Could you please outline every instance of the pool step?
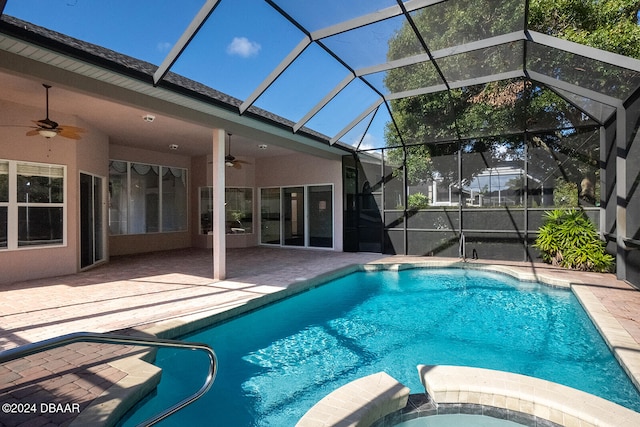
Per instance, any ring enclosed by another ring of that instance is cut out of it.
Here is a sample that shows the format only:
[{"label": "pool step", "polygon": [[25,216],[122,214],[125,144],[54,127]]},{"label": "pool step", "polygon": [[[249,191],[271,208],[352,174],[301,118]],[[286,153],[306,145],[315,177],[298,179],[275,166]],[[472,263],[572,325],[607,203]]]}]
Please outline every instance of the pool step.
[{"label": "pool step", "polygon": [[388,414],[403,408],[406,406],[410,390],[395,379],[384,372],[380,372],[353,381],[337,389],[315,404],[297,423],[295,427],[366,427]]}]

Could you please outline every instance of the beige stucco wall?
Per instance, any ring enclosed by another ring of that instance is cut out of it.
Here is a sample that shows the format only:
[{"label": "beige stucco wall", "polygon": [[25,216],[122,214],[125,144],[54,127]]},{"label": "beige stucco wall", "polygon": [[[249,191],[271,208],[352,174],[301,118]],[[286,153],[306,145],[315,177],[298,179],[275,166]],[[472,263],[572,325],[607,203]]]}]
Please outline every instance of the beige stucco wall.
[{"label": "beige stucco wall", "polygon": [[[261,158],[238,157],[238,159],[246,161],[241,168],[225,168],[225,187],[249,187],[254,189],[254,232],[249,234],[226,235],[226,248],[251,247],[259,244],[259,217],[260,213],[258,191],[263,187],[307,185],[320,184],[333,184],[334,192],[334,250],[342,252],[343,244],[342,226],[343,222],[342,207],[342,172],[341,159],[330,160],[300,153],[290,155]],[[191,217],[194,225],[193,246],[207,248],[212,248],[211,236],[203,236],[198,234],[198,228],[199,214],[197,213],[198,187],[205,186],[211,186],[213,174],[211,160],[211,156],[194,158],[192,163],[193,169],[192,175],[193,179],[192,199],[194,203],[194,210]]]},{"label": "beige stucco wall", "polygon": [[334,200],[334,250],[343,251],[343,211],[342,164],[341,159],[332,160],[320,158],[300,153],[282,157],[262,158],[256,165],[255,178],[257,187],[291,186],[317,184],[333,184]]},{"label": "beige stucco wall", "polygon": [[[106,177],[108,164],[107,159],[108,138],[95,129],[74,117],[51,111],[50,114],[58,123],[81,127],[87,130],[80,141],[76,141],[58,136],[51,139],[46,139],[37,135],[28,137],[24,134],[31,129],[27,127],[0,127],[0,159],[19,160],[42,163],[66,165],[66,246],[26,248],[10,251],[0,249],[0,283],[11,283],[26,280],[75,273],[79,267],[79,201],[77,196],[79,188],[79,172],[86,172]],[[42,119],[42,110],[0,100],[0,110],[2,114],[2,124],[15,124],[21,126],[32,126],[31,120]]]}]

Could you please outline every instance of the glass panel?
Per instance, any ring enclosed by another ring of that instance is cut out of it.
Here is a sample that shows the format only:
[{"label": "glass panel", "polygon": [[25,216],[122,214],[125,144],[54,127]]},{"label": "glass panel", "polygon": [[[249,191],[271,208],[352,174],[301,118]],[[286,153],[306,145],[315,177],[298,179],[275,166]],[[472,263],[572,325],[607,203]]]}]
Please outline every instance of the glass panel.
[{"label": "glass panel", "polygon": [[365,79],[373,84],[381,93],[387,94],[394,94],[417,89],[434,86],[444,83],[432,62],[428,61],[402,67],[398,67],[387,71],[366,75]]},{"label": "glass panel", "polygon": [[40,207],[20,206],[18,209],[18,246],[21,247],[27,246],[61,244],[63,243],[63,207]]},{"label": "glass panel", "polygon": [[293,121],[298,122],[310,110],[314,107],[346,77],[348,70],[315,43],[306,49],[257,100],[255,105],[268,111]]},{"label": "glass panel", "polygon": [[528,155],[529,159],[528,172],[528,207],[561,207],[592,206],[599,204],[600,196],[600,181],[599,158],[600,154],[599,139],[599,131],[597,130],[567,131],[560,133],[540,134],[532,135],[529,142]]},{"label": "glass panel", "polygon": [[[541,130],[560,129],[596,125],[597,123],[575,106],[564,99],[552,90],[540,85],[533,85],[529,94],[527,112],[527,129],[531,131]],[[574,100],[579,98],[573,95]]]},{"label": "glass panel", "polygon": [[280,214],[281,210],[280,195],[280,188],[263,188],[261,191],[261,243],[266,244],[280,244]]},{"label": "glass panel", "polygon": [[109,230],[112,235],[126,234],[128,229],[127,227],[128,221],[128,202],[127,179],[127,162],[117,161],[110,161],[109,176]]},{"label": "glass panel", "polygon": [[172,71],[241,100],[246,99],[281,62],[305,35],[267,3],[261,0],[234,0],[232,1],[221,1],[209,18],[173,66]]},{"label": "glass panel", "polygon": [[162,232],[179,231],[187,231],[187,169],[164,167],[162,169],[163,174],[162,181]]},{"label": "glass panel", "polygon": [[145,164],[132,163],[130,169],[129,217],[129,234],[155,232],[159,232],[159,175],[158,166],[153,166]]},{"label": "glass panel", "polygon": [[522,261],[525,257],[525,252],[524,241],[521,235],[517,233],[504,233],[498,234],[494,233],[465,233],[466,246],[465,249],[467,258],[474,258],[484,260],[505,260]]},{"label": "glass panel", "polygon": [[17,201],[21,203],[63,203],[64,177],[64,167],[58,166],[18,163],[17,166]]},{"label": "glass panel", "polygon": [[[484,207],[524,206],[524,143],[521,137],[517,137],[473,140],[463,142],[462,171],[462,203],[467,206]],[[475,228],[469,226],[464,222],[464,228]]]},{"label": "glass panel", "polygon": [[524,47],[524,42],[515,42],[504,44],[471,51],[438,59],[437,62],[447,81],[451,83],[484,77],[507,72],[521,70]]},{"label": "glass panel", "polygon": [[[540,227],[544,224],[545,218],[545,213],[549,211],[549,209],[541,208],[527,208],[528,218],[528,231],[531,233],[537,233]],[[586,207],[583,211],[588,218],[594,223],[598,230],[600,226],[600,211],[598,207],[592,208]],[[532,241],[535,240],[535,234],[530,240]]]},{"label": "glass panel", "polygon": [[253,190],[250,188],[225,188],[225,210],[226,234],[232,234],[253,233]]},{"label": "glass panel", "polygon": [[343,142],[361,150],[368,150],[381,148],[385,147],[386,143],[385,131],[391,122],[391,117],[387,108],[383,104],[348,132],[341,138],[341,142]]},{"label": "glass panel", "polygon": [[[626,145],[628,150],[625,154],[626,160],[624,170],[624,176],[617,176],[619,180],[625,179],[626,184],[627,194],[625,198],[626,210],[625,208],[626,233],[626,237],[639,241],[640,239],[640,197],[640,136],[637,131],[640,118],[640,100],[636,98],[626,111],[626,132],[627,138]],[[636,283],[640,283],[640,277],[638,277]],[[636,274],[640,275],[640,269],[638,269]],[[600,200],[599,195],[596,200]]]},{"label": "glass panel", "polygon": [[558,88],[553,89],[561,96],[565,98],[599,122],[600,124],[604,124],[616,111],[615,107],[610,106],[580,95],[569,92]]},{"label": "glass panel", "polygon": [[466,87],[459,90],[452,91],[452,101],[455,105],[455,109],[457,113],[456,124],[462,137],[481,137],[486,135],[507,134],[524,131],[525,127],[527,94],[531,85],[526,80],[516,79],[489,83],[482,85]]},{"label": "glass panel", "polygon": [[459,219],[459,213],[457,207],[448,208],[446,207],[431,207],[430,209],[416,212],[409,216],[407,227],[411,229],[440,230],[450,230],[454,231],[458,229]]},{"label": "glass panel", "polygon": [[407,235],[408,243],[408,255],[434,256],[451,257],[457,258],[459,254],[459,238],[455,231],[422,231],[410,230]]},{"label": "glass panel", "polygon": [[95,245],[94,252],[94,262],[102,260],[104,256],[103,210],[103,178],[99,177],[94,177],[93,199],[94,221],[94,229],[93,229]]},{"label": "glass panel", "polygon": [[486,209],[482,208],[464,209],[462,213],[463,219],[464,230],[494,230],[498,231],[513,230],[524,233],[524,208],[510,208],[506,206],[498,209]]},{"label": "glass panel", "polygon": [[8,208],[0,206],[0,248],[8,248],[8,238],[7,234],[8,230],[8,220],[7,216]]},{"label": "glass panel", "polygon": [[392,60],[425,53],[424,49],[413,32],[409,33],[406,37],[401,39],[403,43],[390,44],[390,40],[404,27],[409,27],[404,16],[398,16],[322,39],[322,43],[343,59],[351,68],[357,70],[362,68],[385,63]]},{"label": "glass panel", "polygon": [[390,230],[385,230],[384,237],[384,244],[383,253],[392,255],[399,254],[404,254],[404,230],[400,229],[401,230],[388,229]]},{"label": "glass panel", "polygon": [[397,6],[396,0],[363,0],[355,1],[333,0],[276,0],[275,3],[295,19],[311,31],[319,30],[357,17],[361,15],[369,14],[393,6]]},{"label": "glass panel", "polygon": [[525,2],[518,0],[449,0],[410,13],[421,34],[428,46],[432,51],[471,42],[485,39],[502,34],[525,29]]},{"label": "glass panel", "polygon": [[307,123],[308,127],[331,137],[339,133],[370,106],[381,98],[361,81],[357,78],[341,91],[321,110]]},{"label": "glass panel", "polygon": [[357,221],[358,229],[358,247],[360,251],[382,252],[383,219],[382,216],[383,211],[382,198],[382,151],[368,151],[359,155],[359,159],[357,173],[357,195],[356,204],[358,211]]},{"label": "glass panel", "polygon": [[299,246],[305,246],[305,229],[304,206],[304,187],[289,187],[283,189],[283,213],[284,245]]},{"label": "glass panel", "polygon": [[[459,143],[444,143],[435,145],[422,145],[408,147],[408,154],[407,165],[411,195],[417,192],[426,194],[429,208],[440,209],[444,206],[455,206],[459,205],[458,158]],[[457,229],[457,223],[452,226]]]},{"label": "glass panel", "polygon": [[9,163],[5,161],[0,161],[0,203],[9,201],[9,190],[8,175]]},{"label": "glass panel", "polygon": [[[453,140],[459,137],[455,127],[456,120],[451,101],[451,94],[444,92],[440,92],[392,100],[390,104],[393,117],[405,144],[410,145],[447,140]],[[392,128],[393,124],[389,124],[389,128],[387,144],[391,146],[401,145],[401,141],[395,137],[395,128]]]},{"label": "glass panel", "polygon": [[[12,0],[7,2],[3,12],[55,31],[147,61],[157,65],[161,63],[166,55],[203,4],[203,0],[183,0],[177,5],[159,6],[156,0],[146,0],[106,2],[65,1],[45,4],[40,0]],[[117,31],[114,31],[114,24],[117,24]],[[43,7],[48,10],[43,14]]]},{"label": "glass panel", "polygon": [[407,188],[408,192],[407,207],[410,213],[409,217],[413,216],[420,210],[429,208],[432,201],[433,201],[431,171],[430,167],[431,165],[428,147],[424,145],[415,145],[406,147],[407,159]]},{"label": "glass panel", "polygon": [[200,234],[211,234],[213,227],[213,187],[199,187],[200,219]]},{"label": "glass panel", "polygon": [[527,68],[531,70],[568,83],[584,89],[590,90],[623,100],[630,96],[640,85],[640,73],[581,56],[577,53],[567,52],[533,43],[527,43]]},{"label": "glass panel", "polygon": [[385,230],[396,229],[400,230],[404,229],[404,211],[400,211],[396,210],[397,211],[385,211],[384,217],[385,223]]},{"label": "glass panel", "polygon": [[81,241],[80,254],[81,267],[83,268],[93,264],[94,260],[94,248],[95,242],[94,237],[94,223],[93,178],[91,175],[80,173],[80,237]]},{"label": "glass panel", "polygon": [[[384,184],[384,196],[385,210],[403,210],[406,206],[404,191],[404,150],[401,148],[388,149],[383,151],[384,155],[384,175],[381,180]],[[385,221],[388,227],[389,221],[385,215]],[[397,224],[396,219],[391,221]]]},{"label": "glass panel", "polygon": [[309,203],[308,201],[309,241],[309,246],[314,247],[325,247],[329,248],[333,247],[333,187],[329,185],[321,186],[309,186],[308,191]]}]

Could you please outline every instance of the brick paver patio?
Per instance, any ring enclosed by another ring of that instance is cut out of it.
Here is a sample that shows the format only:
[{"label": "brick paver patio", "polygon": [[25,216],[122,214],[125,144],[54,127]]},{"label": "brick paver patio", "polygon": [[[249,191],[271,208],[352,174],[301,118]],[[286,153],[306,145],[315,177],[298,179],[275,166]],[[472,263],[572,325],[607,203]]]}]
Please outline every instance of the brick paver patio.
[{"label": "brick paver patio", "polygon": [[[228,279],[217,282],[212,280],[211,251],[192,249],[114,258],[110,263],[79,274],[0,286],[0,349],[7,349],[69,333],[81,331],[102,332],[137,329],[144,330],[159,322],[191,316],[201,317],[208,313],[238,307],[253,299],[285,289],[295,283],[322,275],[350,265],[378,261],[396,263],[434,258],[402,257],[386,257],[378,254],[260,248],[228,250]],[[0,425],[15,426],[69,425],[83,408],[127,375],[115,362],[126,355],[143,350],[112,345],[79,343],[13,361],[0,366],[0,404],[50,404],[78,404],[70,410],[43,414],[39,407],[33,414],[0,413]],[[547,266],[512,262],[499,262],[512,268],[536,274],[551,275],[566,280],[574,280],[586,285],[636,342],[640,344],[640,292],[611,275],[573,272]]]}]

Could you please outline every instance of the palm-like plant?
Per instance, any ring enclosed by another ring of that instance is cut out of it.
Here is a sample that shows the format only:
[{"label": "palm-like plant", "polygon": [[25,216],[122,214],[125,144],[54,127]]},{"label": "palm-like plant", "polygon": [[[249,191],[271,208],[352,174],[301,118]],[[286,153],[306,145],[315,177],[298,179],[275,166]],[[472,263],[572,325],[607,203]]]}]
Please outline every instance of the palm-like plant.
[{"label": "palm-like plant", "polygon": [[606,272],[611,271],[614,264],[614,258],[605,251],[605,244],[599,237],[596,228],[582,210],[572,209],[558,209],[545,213],[545,223],[539,228],[539,233],[534,246],[540,250],[543,261],[551,264],[574,269],[586,271]]}]

